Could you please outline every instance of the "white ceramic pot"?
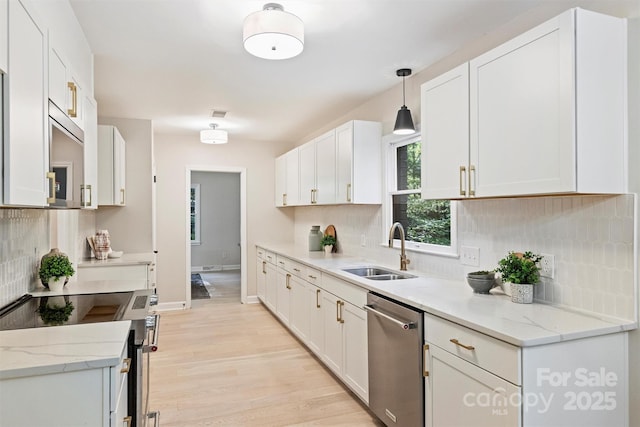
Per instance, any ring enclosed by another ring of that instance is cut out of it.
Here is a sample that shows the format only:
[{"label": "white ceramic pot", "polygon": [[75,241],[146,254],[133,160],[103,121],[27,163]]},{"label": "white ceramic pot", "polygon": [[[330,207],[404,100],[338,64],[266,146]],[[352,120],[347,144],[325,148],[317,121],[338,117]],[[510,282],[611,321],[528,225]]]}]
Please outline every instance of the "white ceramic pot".
[{"label": "white ceramic pot", "polygon": [[512,302],[517,303],[525,303],[525,304],[533,302],[533,284],[518,284],[510,283],[511,293],[511,298]]},{"label": "white ceramic pot", "polygon": [[62,292],[65,282],[68,279],[65,277],[50,277],[47,283],[50,290],[50,291],[55,292]]},{"label": "white ceramic pot", "polygon": [[324,249],[325,254],[331,254],[333,249],[333,245],[326,245],[325,244]]}]

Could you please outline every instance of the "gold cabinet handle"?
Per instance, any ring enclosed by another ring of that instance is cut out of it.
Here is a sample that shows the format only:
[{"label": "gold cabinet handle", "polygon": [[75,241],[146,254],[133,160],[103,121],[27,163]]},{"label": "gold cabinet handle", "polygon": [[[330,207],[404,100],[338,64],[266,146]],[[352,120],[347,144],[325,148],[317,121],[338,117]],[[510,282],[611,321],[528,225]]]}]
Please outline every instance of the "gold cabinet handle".
[{"label": "gold cabinet handle", "polygon": [[301,271],[301,270],[297,268],[293,268],[294,271],[298,273],[302,272]]},{"label": "gold cabinet handle", "polygon": [[284,193],[282,195],[283,206],[286,206],[287,204],[287,195],[288,194]]},{"label": "gold cabinet handle", "polygon": [[471,345],[467,345],[460,343],[457,339],[453,338],[454,339],[450,339],[450,342],[467,350],[475,350],[475,347]]},{"label": "gold cabinet handle", "polygon": [[313,280],[316,280],[317,278],[317,277],[312,275],[308,275],[309,278]]},{"label": "gold cabinet handle", "polygon": [[125,203],[125,189],[123,188],[120,189],[121,197],[121,203],[119,204],[124,205]]},{"label": "gold cabinet handle", "polygon": [[340,322],[340,302],[338,299],[336,302],[336,321],[339,322]]},{"label": "gold cabinet handle", "polygon": [[47,199],[47,203],[55,203],[55,185],[56,187],[55,173],[53,172],[48,172],[46,173],[46,177],[49,181],[50,179],[49,191],[49,195]]},{"label": "gold cabinet handle", "polygon": [[264,274],[268,273],[266,271],[266,261],[262,261],[262,273]]},{"label": "gold cabinet handle", "polygon": [[126,427],[130,427],[131,426],[132,418],[131,416],[126,416],[128,417],[124,417],[123,420],[124,425],[126,425]]},{"label": "gold cabinet handle", "polygon": [[120,373],[129,373],[131,366],[132,359],[130,358],[126,358],[124,359],[123,360],[123,366],[120,371]]},{"label": "gold cabinet handle", "polygon": [[72,108],[67,110],[68,116],[73,118],[77,117],[77,86],[72,82],[68,82],[67,85],[69,90],[70,90],[72,97]]},{"label": "gold cabinet handle", "polygon": [[347,183],[347,202],[351,202],[352,200],[351,194],[351,190],[352,186],[350,182],[348,185]]},{"label": "gold cabinet handle", "polygon": [[316,308],[321,308],[320,302],[319,299],[321,291],[322,290],[318,289],[316,291]]},{"label": "gold cabinet handle", "polygon": [[[88,185],[81,185],[81,190],[80,194],[81,198],[81,206],[83,207],[87,207],[92,206],[92,187],[89,183]],[[89,195],[88,200],[88,204],[86,201],[85,193],[88,192]]]},{"label": "gold cabinet handle", "polygon": [[474,165],[470,165],[469,170],[469,196],[475,196],[475,187],[476,169]]},{"label": "gold cabinet handle", "polygon": [[290,290],[291,289],[290,282],[291,274],[287,273],[286,275],[286,279],[285,284],[286,288]]},{"label": "gold cabinet handle", "polygon": [[466,196],[466,190],[464,187],[465,178],[464,177],[466,174],[466,167],[464,166],[460,166],[459,171],[459,181],[460,195],[462,196]]},{"label": "gold cabinet handle", "polygon": [[427,370],[428,358],[429,344],[424,344],[423,347],[424,354],[423,357],[423,377],[429,377],[429,371]]}]

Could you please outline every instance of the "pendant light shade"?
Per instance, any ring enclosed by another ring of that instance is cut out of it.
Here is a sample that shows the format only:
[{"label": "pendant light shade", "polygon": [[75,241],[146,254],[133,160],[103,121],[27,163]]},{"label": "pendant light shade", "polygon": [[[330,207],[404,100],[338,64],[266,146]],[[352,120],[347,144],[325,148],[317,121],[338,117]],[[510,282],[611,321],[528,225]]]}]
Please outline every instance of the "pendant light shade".
[{"label": "pendant light shade", "polygon": [[262,10],[249,15],[245,18],[243,28],[243,41],[245,49],[254,56],[265,59],[276,60],[287,59],[297,56],[304,50],[304,25],[301,19],[294,15],[285,11],[281,5],[274,3],[266,3]]},{"label": "pendant light shade", "polygon": [[227,131],[218,129],[216,129],[217,125],[212,123],[210,125],[211,129],[202,130],[200,133],[200,139],[202,143],[211,144],[226,144],[228,141],[228,136]]},{"label": "pendant light shade", "polygon": [[415,133],[415,127],[412,118],[410,110],[406,107],[405,102],[405,77],[411,75],[411,69],[400,69],[396,71],[396,75],[403,78],[403,104],[398,111],[393,133],[399,135],[409,135]]}]

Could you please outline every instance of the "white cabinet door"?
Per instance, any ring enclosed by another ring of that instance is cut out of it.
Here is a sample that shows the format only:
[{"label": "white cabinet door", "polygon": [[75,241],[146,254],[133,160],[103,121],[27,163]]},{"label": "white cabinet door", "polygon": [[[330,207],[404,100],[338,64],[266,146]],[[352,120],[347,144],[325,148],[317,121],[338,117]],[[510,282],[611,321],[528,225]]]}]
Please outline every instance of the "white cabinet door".
[{"label": "white cabinet door", "polygon": [[125,191],[126,183],[126,144],[118,129],[113,126],[103,125],[98,125],[98,183],[100,190],[98,194],[98,205],[125,206],[126,202],[126,195]]},{"label": "white cabinet door", "polygon": [[422,155],[421,179],[422,187],[422,197],[428,199],[448,199],[468,196],[469,157],[469,82],[468,63],[464,63],[456,68],[421,85]]},{"label": "white cabinet door", "polygon": [[290,151],[285,154],[286,162],[286,176],[285,180],[286,196],[286,205],[293,206],[300,204],[299,169],[298,149],[297,148]]},{"label": "white cabinet door", "polygon": [[382,185],[381,160],[381,123],[355,120],[336,128],[337,171],[336,203],[381,204]]},{"label": "white cabinet door", "polygon": [[315,309],[315,305],[310,304],[313,302],[308,298],[310,292],[308,288],[313,286],[298,277],[292,276],[290,279],[290,315],[289,320],[291,329],[303,342],[307,343],[310,329],[310,315]]},{"label": "white cabinet door", "polygon": [[287,205],[286,170],[286,153],[284,155],[277,157],[275,161],[275,203],[276,207],[282,207]]},{"label": "white cabinet door", "polygon": [[367,316],[366,311],[347,302],[344,302],[342,306],[343,330],[344,363],[343,372],[343,378],[346,384],[353,390],[366,402],[368,402],[368,359]]},{"label": "white cabinet door", "polygon": [[498,427],[517,427],[521,425],[521,418],[519,402],[520,396],[520,388],[430,343],[425,355],[427,362],[428,375],[425,379],[425,393],[426,399],[425,412],[426,426],[431,427],[451,426]]},{"label": "white cabinet door", "polygon": [[266,276],[267,272],[266,267],[267,262],[257,257],[256,264],[256,279],[257,295],[260,300],[265,304],[266,296]]},{"label": "white cabinet door", "polygon": [[321,357],[324,351],[324,314],[322,308],[324,303],[322,299],[322,295],[325,291],[311,284],[307,284],[306,291],[306,299],[305,306],[308,307],[306,314],[308,316],[309,330],[306,341],[309,348],[317,355]]},{"label": "white cabinet door", "polygon": [[272,312],[276,313],[277,301],[277,270],[275,266],[267,261],[266,268],[266,280],[265,285],[266,293],[265,291],[266,303],[267,306]]},{"label": "white cabinet door", "polygon": [[316,150],[315,143],[312,141],[299,147],[299,161],[300,203],[302,205],[307,205],[314,204],[315,199],[316,179]]},{"label": "white cabinet door", "polygon": [[4,203],[10,205],[37,206],[41,207],[47,205],[48,186],[45,173],[49,168],[48,152],[47,93],[46,75],[47,37],[46,29],[39,21],[33,12],[27,10],[19,0],[10,0],[9,5],[8,58],[10,66],[8,73],[4,78],[5,100],[8,99],[5,124],[4,157]]},{"label": "white cabinet door", "polygon": [[336,202],[336,145],[335,130],[332,130],[315,139],[316,161],[316,189],[315,202],[318,204],[332,204]]},{"label": "white cabinet door", "polygon": [[97,209],[98,203],[98,142],[97,107],[96,101],[86,96],[83,103],[84,109],[84,130],[85,134],[84,143],[84,182],[81,194],[81,207],[89,209]]},{"label": "white cabinet door", "polygon": [[279,268],[277,269],[276,312],[277,315],[285,325],[289,325],[290,311],[290,306],[291,274]]},{"label": "white cabinet door", "polygon": [[82,129],[84,129],[83,108],[84,96],[83,89],[68,60],[60,46],[54,44],[58,41],[50,38],[48,77],[49,91],[48,90],[49,99],[55,103],[72,121]]},{"label": "white cabinet door", "polygon": [[6,29],[8,28],[8,0],[0,0],[0,28],[4,28],[5,30],[0,32],[0,74],[6,73],[8,69],[8,32]]},{"label": "white cabinet door", "polygon": [[321,294],[322,301],[321,301],[324,335],[324,349],[321,357],[325,364],[338,376],[342,378],[343,360],[343,348],[342,325],[340,314],[342,301],[329,292],[323,291]]}]

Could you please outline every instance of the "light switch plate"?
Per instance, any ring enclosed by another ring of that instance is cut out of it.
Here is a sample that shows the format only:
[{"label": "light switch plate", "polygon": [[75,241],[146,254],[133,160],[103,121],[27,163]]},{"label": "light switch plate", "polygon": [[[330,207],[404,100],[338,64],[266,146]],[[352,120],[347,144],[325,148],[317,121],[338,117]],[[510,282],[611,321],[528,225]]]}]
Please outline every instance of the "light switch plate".
[{"label": "light switch plate", "polygon": [[463,265],[475,266],[479,266],[479,261],[480,251],[478,247],[461,246],[460,253],[460,258]]}]

